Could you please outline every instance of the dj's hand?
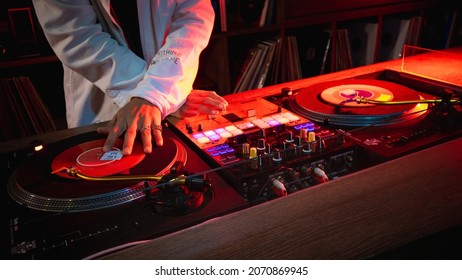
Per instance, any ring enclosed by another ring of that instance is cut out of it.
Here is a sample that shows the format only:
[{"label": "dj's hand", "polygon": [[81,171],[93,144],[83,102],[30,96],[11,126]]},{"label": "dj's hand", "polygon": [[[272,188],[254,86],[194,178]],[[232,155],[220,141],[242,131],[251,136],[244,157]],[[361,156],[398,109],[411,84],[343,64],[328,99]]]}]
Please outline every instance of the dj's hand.
[{"label": "dj's hand", "polygon": [[125,132],[123,148],[123,155],[131,155],[136,136],[139,131],[141,135],[144,153],[151,153],[152,149],[152,136],[157,146],[162,146],[163,144],[161,120],[161,114],[159,109],[147,101],[143,99],[135,97],[126,105],[120,109],[109,123],[104,127],[100,127],[97,129],[98,133],[107,134],[107,138],[103,147],[103,151],[106,152],[110,150],[118,138]]},{"label": "dj's hand", "polygon": [[180,109],[170,115],[179,118],[198,116],[201,112],[209,115],[218,115],[219,111],[224,111],[228,105],[228,102],[222,97],[217,94],[213,91],[197,90],[192,90],[188,97],[186,101],[180,108]]}]

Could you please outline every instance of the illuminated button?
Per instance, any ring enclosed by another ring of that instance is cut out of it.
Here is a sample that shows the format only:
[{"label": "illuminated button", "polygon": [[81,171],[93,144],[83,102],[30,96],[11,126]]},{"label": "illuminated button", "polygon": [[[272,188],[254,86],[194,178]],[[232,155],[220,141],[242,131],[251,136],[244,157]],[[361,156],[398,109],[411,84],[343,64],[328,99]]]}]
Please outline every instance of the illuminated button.
[{"label": "illuminated button", "polygon": [[239,124],[235,125],[240,129],[242,130],[249,129],[255,127],[255,124],[254,124],[250,122],[247,122]]},{"label": "illuminated button", "polygon": [[238,135],[243,134],[243,131],[239,129],[236,129],[229,132],[234,136]]},{"label": "illuminated button", "polygon": [[310,122],[306,123],[305,123],[298,125],[294,126],[295,129],[300,130],[298,129],[303,129],[303,128],[308,130],[309,131],[313,131],[315,130],[315,126],[314,123]]},{"label": "illuminated button", "polygon": [[237,128],[242,130],[246,129],[246,127],[245,123],[240,123],[242,124],[236,124],[236,126]]},{"label": "illuminated button", "polygon": [[224,128],[228,131],[236,130],[239,128],[235,127],[237,126],[231,125]]},{"label": "illuminated button", "polygon": [[256,126],[252,123],[250,122],[249,122],[250,123],[246,123],[246,128],[252,128]]},{"label": "illuminated button", "polygon": [[278,119],[283,118],[283,116],[279,114],[276,114],[271,116],[272,118],[277,120]]},{"label": "illuminated button", "polygon": [[207,131],[206,132],[205,130],[204,135],[209,137],[213,135],[216,135],[215,131],[211,130]]},{"label": "illuminated button", "polygon": [[307,124],[307,130],[311,132],[315,130],[316,128],[314,123],[311,122]]},{"label": "illuminated button", "polygon": [[219,129],[215,129],[215,131],[218,135],[219,134],[226,132],[227,131],[223,128],[217,128]]},{"label": "illuminated button", "polygon": [[299,117],[289,112],[284,112],[286,113],[282,113],[281,115],[286,118],[290,120],[291,121],[296,121],[300,119]]},{"label": "illuminated button", "polygon": [[265,117],[263,118],[262,119],[262,120],[268,123],[274,119],[271,117]]},{"label": "illuminated button", "polygon": [[218,134],[223,138],[228,138],[233,136],[232,133],[231,133],[227,131],[223,132]]},{"label": "illuminated button", "polygon": [[212,141],[216,141],[220,139],[221,138],[220,135],[216,134],[214,134],[207,137]]},{"label": "illuminated button", "polygon": [[207,137],[203,137],[196,139],[199,143],[203,144],[211,142],[209,141],[211,140]]},{"label": "illuminated button", "polygon": [[215,151],[218,151],[223,148],[220,144],[219,146],[217,146],[215,147]]},{"label": "illuminated button", "polygon": [[276,126],[280,124],[280,122],[276,120],[272,119],[274,120],[272,120],[267,123],[271,126]]},{"label": "illuminated button", "polygon": [[193,134],[193,138],[197,140],[197,139],[205,137],[206,136],[202,133],[195,133],[197,134]]},{"label": "illuminated button", "polygon": [[270,127],[268,123],[267,123],[262,120],[258,119],[251,122],[260,128],[266,128]]},{"label": "illuminated button", "polygon": [[276,120],[282,124],[284,124],[290,122],[290,120],[280,115],[276,115],[274,116],[273,116],[275,120]]},{"label": "illuminated button", "polygon": [[223,145],[219,145],[215,147],[216,149],[216,151],[225,150],[230,147],[229,146],[228,144],[221,144]]}]

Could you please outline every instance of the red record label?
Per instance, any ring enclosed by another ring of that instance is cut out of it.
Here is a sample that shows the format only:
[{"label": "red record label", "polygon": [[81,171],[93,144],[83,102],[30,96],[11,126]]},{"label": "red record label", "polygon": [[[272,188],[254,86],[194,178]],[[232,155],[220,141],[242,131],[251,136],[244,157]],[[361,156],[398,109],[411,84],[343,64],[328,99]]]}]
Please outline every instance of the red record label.
[{"label": "red record label", "polygon": [[345,85],[341,85],[330,87],[321,92],[320,97],[325,101],[334,105],[338,105],[355,107],[362,106],[376,106],[373,104],[356,103],[355,99],[365,98],[369,100],[380,101],[391,101],[393,98],[393,93],[387,89],[377,86],[361,84],[347,84]]},{"label": "red record label", "polygon": [[[105,139],[100,139],[79,144],[63,151],[55,157],[51,164],[51,167],[54,172],[64,169],[73,168],[77,169],[83,175],[94,177],[103,177],[121,173],[125,173],[144,159],[145,155],[143,151],[141,143],[135,142],[133,148],[132,154],[128,156],[123,156],[122,153],[123,139],[118,139],[111,151],[105,152],[102,151],[102,146],[104,145]],[[75,178],[64,172],[56,172],[57,175],[67,178]]]}]

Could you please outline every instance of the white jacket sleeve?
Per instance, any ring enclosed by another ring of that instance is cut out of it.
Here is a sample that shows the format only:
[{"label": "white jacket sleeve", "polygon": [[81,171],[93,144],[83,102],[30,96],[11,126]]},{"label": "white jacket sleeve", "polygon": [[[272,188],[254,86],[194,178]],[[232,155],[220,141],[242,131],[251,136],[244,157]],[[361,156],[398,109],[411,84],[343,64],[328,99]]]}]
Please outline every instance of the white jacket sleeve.
[{"label": "white jacket sleeve", "polygon": [[[172,19],[171,24],[168,29],[161,48],[155,55],[151,61],[145,76],[132,95],[144,98],[159,107],[163,118],[175,111],[181,106],[192,89],[193,82],[197,74],[199,61],[199,56],[202,51],[208,44],[213,27],[214,17],[215,15],[210,1],[198,0],[188,0],[184,1],[176,1],[177,5],[172,15]],[[160,1],[162,6],[166,1]]]},{"label": "white jacket sleeve", "polygon": [[[150,54],[148,63],[129,50],[120,34],[116,30],[107,12],[109,0],[32,0],[41,25],[48,40],[55,53],[65,66],[80,74],[112,98],[117,105],[123,106],[133,97],[142,97],[161,109],[162,118],[175,111],[182,105],[191,90],[198,68],[199,55],[208,43],[213,28],[214,12],[210,1],[200,0],[137,0],[145,5],[140,9],[149,9],[148,13],[143,12],[140,25],[144,51]],[[148,28],[142,24],[154,25]]]},{"label": "white jacket sleeve", "polygon": [[127,103],[130,98],[130,93],[144,76],[147,68],[147,63],[132,52],[124,44],[122,39],[117,40],[117,34],[111,35],[103,30],[103,26],[99,20],[95,9],[88,0],[33,0],[35,11],[49,43],[57,56],[64,65],[81,75],[94,84],[104,92],[113,98],[114,102],[121,106]]}]

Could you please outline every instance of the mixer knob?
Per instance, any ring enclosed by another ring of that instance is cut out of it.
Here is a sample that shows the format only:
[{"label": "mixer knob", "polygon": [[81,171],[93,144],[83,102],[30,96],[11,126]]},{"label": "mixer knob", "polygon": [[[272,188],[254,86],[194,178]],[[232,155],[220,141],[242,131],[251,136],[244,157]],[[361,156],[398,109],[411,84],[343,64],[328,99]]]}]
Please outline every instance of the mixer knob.
[{"label": "mixer knob", "polygon": [[242,146],[242,157],[245,158],[249,158],[250,154],[250,144],[248,143],[243,143]]},{"label": "mixer knob", "polygon": [[309,152],[316,152],[317,150],[316,138],[316,134],[313,132],[309,132],[308,137],[308,146],[306,150]]},{"label": "mixer knob", "polygon": [[313,170],[314,179],[320,183],[323,183],[329,181],[329,179],[327,175],[323,169],[319,167],[315,167]]},{"label": "mixer knob", "polygon": [[302,128],[301,130],[300,128],[300,137],[302,141],[302,143],[307,141],[308,135],[308,130],[306,128]]},{"label": "mixer knob", "polygon": [[289,147],[288,143],[286,142],[281,142],[280,145],[280,149],[284,151],[285,150]]},{"label": "mixer knob", "polygon": [[192,134],[193,132],[193,130],[190,124],[188,122],[186,125],[186,129],[188,134]]},{"label": "mixer knob", "polygon": [[323,138],[319,138],[318,142],[317,143],[317,151],[319,152],[323,152],[327,147],[324,139]]},{"label": "mixer knob", "polygon": [[315,132],[309,132],[308,135],[308,142],[314,142],[316,140],[316,136]]},{"label": "mixer knob", "polygon": [[257,158],[258,154],[257,156],[257,149],[255,147],[251,147],[249,153],[249,158],[252,159]]},{"label": "mixer knob", "polygon": [[257,154],[260,155],[265,153],[265,139],[263,138],[259,138],[257,142]]},{"label": "mixer knob", "polygon": [[259,132],[259,137],[264,138],[266,137],[266,130],[264,129],[260,129]]},{"label": "mixer knob", "polygon": [[199,132],[203,131],[203,127],[202,124],[198,124],[198,130]]},{"label": "mixer knob", "polygon": [[303,147],[302,149],[303,153],[308,154],[312,152],[314,152],[315,144],[315,134],[314,132],[310,132],[309,131],[307,140],[304,144],[303,142]]},{"label": "mixer knob", "polygon": [[301,137],[299,136],[295,136],[294,140],[295,144],[297,147],[301,147],[303,143]]},{"label": "mixer knob", "polygon": [[272,158],[273,162],[278,163],[280,163],[282,161],[282,157],[280,149],[276,149],[278,148],[274,149],[273,153],[273,157]]},{"label": "mixer knob", "polygon": [[294,141],[293,148],[293,152],[294,156],[298,156],[301,155],[302,147],[303,144],[301,139],[300,136],[295,136]]},{"label": "mixer knob", "polygon": [[354,163],[354,159],[352,155],[346,155],[344,159],[345,163],[345,164],[348,168],[352,168]]},{"label": "mixer knob", "polygon": [[250,150],[249,157],[251,161],[250,160],[250,165],[252,169],[258,169],[259,165],[259,161],[258,160],[259,158],[257,154],[257,149],[255,147],[251,147]]},{"label": "mixer knob", "polygon": [[292,143],[294,141],[293,137],[293,133],[290,131],[289,130],[286,134],[286,142],[288,143]]},{"label": "mixer knob", "polygon": [[272,145],[270,143],[266,143],[265,148],[265,152],[266,154],[270,154],[272,151]]},{"label": "mixer knob", "polygon": [[279,197],[286,196],[287,196],[287,190],[284,184],[281,180],[277,178],[273,178],[272,181],[273,191],[275,195]]}]

